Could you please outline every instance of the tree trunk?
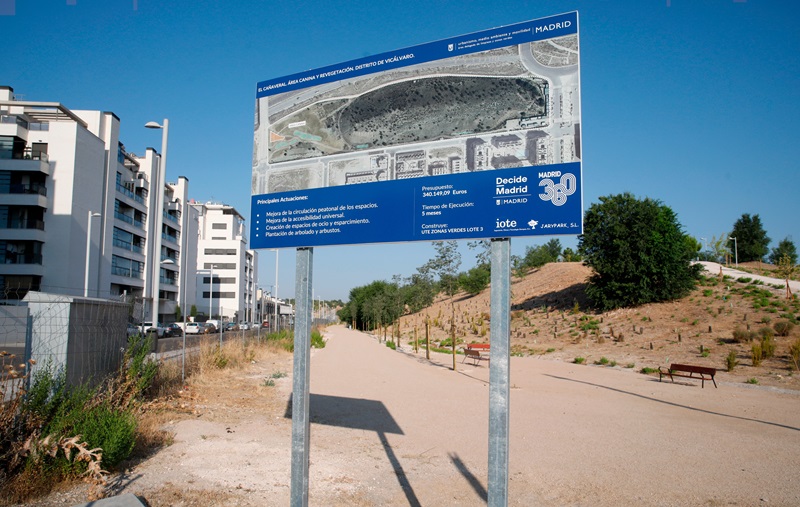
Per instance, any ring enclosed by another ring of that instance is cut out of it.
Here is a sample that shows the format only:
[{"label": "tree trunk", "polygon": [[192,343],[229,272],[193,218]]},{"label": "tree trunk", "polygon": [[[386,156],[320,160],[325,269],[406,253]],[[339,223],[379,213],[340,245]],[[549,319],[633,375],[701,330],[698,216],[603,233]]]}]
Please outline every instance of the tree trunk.
[{"label": "tree trunk", "polygon": [[452,298],[451,301],[451,308],[452,312],[451,317],[451,326],[450,333],[452,353],[453,371],[456,371],[457,367],[456,354],[455,326],[455,309],[452,303]]},{"label": "tree trunk", "polygon": [[426,350],[426,359],[430,360],[430,351],[429,330],[429,320],[426,316],[425,326],[425,330]]}]

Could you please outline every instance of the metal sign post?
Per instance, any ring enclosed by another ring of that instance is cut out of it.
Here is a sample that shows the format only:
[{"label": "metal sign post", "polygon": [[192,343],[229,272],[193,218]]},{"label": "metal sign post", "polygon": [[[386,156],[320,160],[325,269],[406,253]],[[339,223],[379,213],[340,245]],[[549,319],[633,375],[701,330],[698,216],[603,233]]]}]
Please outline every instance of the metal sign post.
[{"label": "metal sign post", "polygon": [[489,445],[488,468],[488,507],[506,507],[508,503],[508,451],[509,445],[510,343],[510,238],[492,239],[491,248],[491,307],[490,336],[491,350],[489,400]]},{"label": "metal sign post", "polygon": [[304,507],[308,506],[309,474],[310,414],[309,407],[310,361],[311,328],[312,321],[311,308],[313,261],[313,248],[298,248],[296,252],[296,276],[295,280],[296,320],[294,331],[293,374],[291,482],[291,507]]}]

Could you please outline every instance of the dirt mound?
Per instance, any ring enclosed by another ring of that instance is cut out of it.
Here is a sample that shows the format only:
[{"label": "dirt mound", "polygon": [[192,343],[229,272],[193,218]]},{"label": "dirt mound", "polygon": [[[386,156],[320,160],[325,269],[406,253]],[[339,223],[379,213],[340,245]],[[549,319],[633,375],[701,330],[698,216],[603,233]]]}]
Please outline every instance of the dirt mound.
[{"label": "dirt mound", "polygon": [[[774,333],[774,323],[794,318],[800,309],[798,301],[785,301],[780,283],[772,285],[750,280],[747,276],[736,278],[715,276],[709,273],[692,293],[683,299],[600,313],[592,310],[585,294],[586,282],[592,271],[580,263],[550,263],[521,279],[512,279],[511,351],[515,355],[533,355],[556,360],[572,362],[579,358],[588,363],[594,362],[639,370],[683,362],[726,370],[729,351],[734,351],[738,364],[733,371],[723,373],[728,380],[800,389],[792,370],[789,347],[799,337],[796,329],[787,336],[774,336],[775,352],[773,357],[763,359],[759,365],[753,365],[752,346],[760,342],[761,333]],[[489,342],[490,295],[487,289],[476,296],[460,294],[453,297],[453,309],[449,299],[439,299],[427,310],[401,318],[399,328],[403,342],[412,342],[415,336],[424,341],[426,317],[429,322],[430,340],[440,342],[449,337],[451,316],[454,309],[458,341],[467,342]],[[733,338],[736,331],[739,337],[749,330],[756,339],[738,342]]]}]

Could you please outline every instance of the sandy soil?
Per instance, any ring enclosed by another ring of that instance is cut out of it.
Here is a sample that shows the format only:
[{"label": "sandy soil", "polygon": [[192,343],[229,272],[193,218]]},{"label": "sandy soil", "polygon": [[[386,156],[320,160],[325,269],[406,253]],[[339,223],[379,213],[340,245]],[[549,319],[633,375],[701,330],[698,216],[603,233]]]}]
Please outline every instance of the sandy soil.
[{"label": "sandy soil", "polygon": [[[759,368],[740,366],[745,372],[718,373],[719,389],[690,380],[660,383],[657,377],[637,373],[642,366],[657,366],[672,358],[720,367],[721,354],[734,345],[717,341],[743,317],[715,309],[732,303],[753,321],[759,315],[747,307],[747,301],[696,295],[695,300],[604,314],[599,334],[571,334],[569,310],[580,293],[575,272],[545,271],[545,277],[530,277],[514,285],[514,304],[529,320],[517,315],[511,341],[519,355],[511,358],[509,505],[595,506],[800,505],[800,453],[800,393],[782,358]],[[413,334],[413,315],[401,328],[401,347],[394,352],[377,337],[333,325],[326,332],[327,347],[311,352],[311,452],[309,504],[323,506],[486,505],[487,487],[489,364],[458,363],[457,372],[451,371],[452,356],[434,353],[429,361],[407,343]],[[174,443],[112,479],[113,492],[137,494],[152,506],[245,506],[288,505],[290,493],[291,420],[286,416],[291,390],[292,355],[277,352],[241,369],[222,373],[228,378],[192,384],[185,394],[186,409],[164,427],[174,433]],[[30,505],[71,505],[85,501],[83,488],[53,494]],[[467,333],[471,311],[482,312],[474,299],[459,301]],[[624,340],[613,340],[608,328],[613,325],[622,333],[626,326],[644,327],[643,333],[626,331]],[[592,365],[600,356],[618,361],[615,367]],[[699,355],[698,341],[713,349],[708,358]],[[759,385],[744,384],[745,377],[764,379]],[[588,359],[582,366],[571,362],[579,354]],[[549,314],[536,310],[544,304],[551,307]],[[676,328],[684,334],[678,342]]]},{"label": "sandy soil", "polygon": [[[800,397],[798,393],[723,381],[717,390],[690,381],[671,384],[626,369],[573,364],[530,357],[512,357],[511,362],[509,505],[800,505],[800,485],[795,478],[800,465]],[[488,367],[460,363],[457,373],[446,367],[451,357],[435,354],[431,362],[407,349],[393,351],[371,336],[337,326],[328,329],[326,347],[312,354],[310,504],[323,506],[484,505],[487,493]],[[175,435],[175,443],[114,479],[114,491],[138,494],[153,506],[242,506],[287,505],[289,501],[291,422],[286,416],[292,376],[275,379],[275,387],[263,384],[277,372],[290,373],[291,355],[279,354],[270,361],[257,362],[232,378],[228,388],[194,385],[196,415],[167,425]],[[74,491],[54,495],[36,505],[61,505],[85,501]]]}]

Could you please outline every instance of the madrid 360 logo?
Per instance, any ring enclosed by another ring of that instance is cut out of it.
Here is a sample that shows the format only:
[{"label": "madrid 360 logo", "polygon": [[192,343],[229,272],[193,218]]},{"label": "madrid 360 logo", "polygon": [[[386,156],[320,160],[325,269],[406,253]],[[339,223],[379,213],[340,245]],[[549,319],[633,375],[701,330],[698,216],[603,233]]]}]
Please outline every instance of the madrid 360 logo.
[{"label": "madrid 360 logo", "polygon": [[[563,174],[559,171],[552,171],[554,172],[539,173],[540,178],[545,178],[539,181],[539,186],[544,188],[544,193],[540,193],[539,196],[543,201],[550,201],[556,206],[562,206],[567,202],[567,198],[575,193],[577,180],[574,174],[568,173]],[[556,178],[560,177],[559,183],[555,183],[552,178]]]}]

